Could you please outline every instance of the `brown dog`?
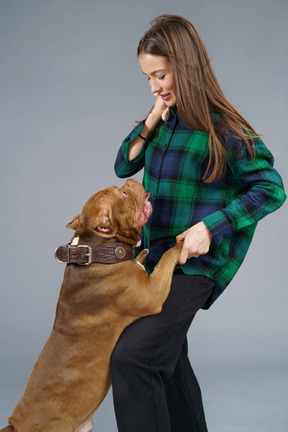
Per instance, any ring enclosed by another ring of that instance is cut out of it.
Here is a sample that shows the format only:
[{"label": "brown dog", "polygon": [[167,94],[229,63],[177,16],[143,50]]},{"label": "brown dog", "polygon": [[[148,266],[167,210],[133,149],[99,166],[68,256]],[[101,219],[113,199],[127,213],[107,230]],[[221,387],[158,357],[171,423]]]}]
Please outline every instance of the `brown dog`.
[{"label": "brown dog", "polygon": [[88,432],[93,429],[92,416],[106,395],[111,383],[110,370],[110,357],[120,335],[125,327],[140,317],[159,313],[169,292],[173,270],[179,259],[181,246],[177,245],[165,253],[150,276],[140,264],[144,262],[147,252],[143,251],[132,261],[132,246],[139,242],[141,230],[151,214],[151,205],[142,185],[131,178],[120,188],[114,186],[102,190],[91,197],[84,206],[82,213],[66,226],[76,230],[71,245],[59,247],[56,254],[58,259],[69,263],[66,267],[62,286],[56,310],[56,316],[52,332],[34,368],[23,396],[16,406],[9,420],[9,425],[0,432]]}]

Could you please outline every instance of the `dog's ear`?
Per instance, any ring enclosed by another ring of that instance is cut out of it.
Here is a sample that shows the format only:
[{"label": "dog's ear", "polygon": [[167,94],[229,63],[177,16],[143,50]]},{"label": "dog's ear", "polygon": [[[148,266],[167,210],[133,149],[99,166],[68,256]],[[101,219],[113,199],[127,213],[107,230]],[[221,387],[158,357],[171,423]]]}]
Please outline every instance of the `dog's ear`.
[{"label": "dog's ear", "polygon": [[104,216],[99,217],[99,216],[94,219],[92,226],[93,230],[99,235],[104,238],[111,238],[115,237],[116,231],[116,225],[112,222],[110,221],[108,217],[103,215]]},{"label": "dog's ear", "polygon": [[80,214],[78,215],[70,222],[65,226],[68,228],[72,228],[70,229],[76,230],[78,226],[80,219]]}]

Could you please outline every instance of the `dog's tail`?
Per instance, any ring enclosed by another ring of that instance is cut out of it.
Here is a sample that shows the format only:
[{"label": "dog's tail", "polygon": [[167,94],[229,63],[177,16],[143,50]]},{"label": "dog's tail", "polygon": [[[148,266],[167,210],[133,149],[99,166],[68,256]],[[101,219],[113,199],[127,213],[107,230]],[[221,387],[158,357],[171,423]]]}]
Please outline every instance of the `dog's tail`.
[{"label": "dog's tail", "polygon": [[11,425],[8,426],[0,430],[0,432],[15,432],[15,430],[13,426]]}]

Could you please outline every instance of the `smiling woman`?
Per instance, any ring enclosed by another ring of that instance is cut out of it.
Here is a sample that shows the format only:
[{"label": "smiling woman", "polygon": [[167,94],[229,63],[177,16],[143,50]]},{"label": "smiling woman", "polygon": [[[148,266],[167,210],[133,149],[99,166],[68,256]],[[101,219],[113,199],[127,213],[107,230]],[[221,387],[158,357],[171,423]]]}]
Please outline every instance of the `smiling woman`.
[{"label": "smiling woman", "polygon": [[139,62],[141,66],[143,72],[148,78],[152,93],[156,96],[158,96],[162,99],[166,106],[171,107],[176,104],[177,100],[176,93],[175,76],[171,64],[165,57],[142,53],[139,57]]},{"label": "smiling woman", "polygon": [[194,26],[185,18],[173,15],[161,15],[155,19],[139,43],[137,52],[142,71],[147,77],[156,101],[146,118],[124,140],[118,153],[115,165],[116,174],[120,177],[129,177],[144,168],[143,184],[150,193],[153,213],[143,230],[142,247],[149,250],[145,265],[149,273],[153,270],[162,255],[176,243],[184,242],[180,259],[172,280],[170,293],[159,315],[139,320],[126,329],[113,352],[111,363],[114,402],[119,432],[176,431],[207,432],[207,428],[200,389],[188,359],[186,334],[199,308],[209,309],[230,283],[243,262],[259,220],[280,207],[286,198],[281,177],[273,167],[273,157],[254,129],[225,97],[214,74],[207,51]]}]

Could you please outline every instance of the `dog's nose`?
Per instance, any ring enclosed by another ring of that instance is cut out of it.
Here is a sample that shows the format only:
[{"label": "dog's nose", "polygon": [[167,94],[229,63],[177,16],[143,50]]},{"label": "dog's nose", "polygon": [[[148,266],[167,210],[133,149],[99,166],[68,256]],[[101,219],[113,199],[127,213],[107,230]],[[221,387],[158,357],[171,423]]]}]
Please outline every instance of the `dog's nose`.
[{"label": "dog's nose", "polygon": [[136,180],[137,179],[131,178],[127,180],[127,185],[131,187],[132,187],[138,183],[138,181]]}]

